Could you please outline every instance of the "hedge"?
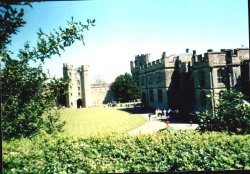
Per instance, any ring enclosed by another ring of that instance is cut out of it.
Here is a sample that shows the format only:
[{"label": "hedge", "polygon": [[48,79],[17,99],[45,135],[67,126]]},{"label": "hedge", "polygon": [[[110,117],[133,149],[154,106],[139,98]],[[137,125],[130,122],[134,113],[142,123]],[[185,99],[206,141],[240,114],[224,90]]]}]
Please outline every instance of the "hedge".
[{"label": "hedge", "polygon": [[225,133],[216,133],[212,132],[208,133],[189,132],[181,131],[176,132],[170,131],[166,131],[159,134],[149,135],[143,135],[131,136],[127,134],[120,134],[100,135],[82,138],[61,134],[46,135],[44,132],[29,139],[25,138],[8,141],[3,141],[3,151],[4,173],[96,173],[129,172],[187,171],[194,170],[225,170],[250,169],[250,135],[229,135]]}]

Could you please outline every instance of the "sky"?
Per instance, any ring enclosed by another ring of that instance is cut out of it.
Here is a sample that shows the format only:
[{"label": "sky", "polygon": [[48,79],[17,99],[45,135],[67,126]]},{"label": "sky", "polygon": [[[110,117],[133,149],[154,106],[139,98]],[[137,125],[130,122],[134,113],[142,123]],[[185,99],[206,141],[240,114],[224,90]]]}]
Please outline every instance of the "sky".
[{"label": "sky", "polygon": [[150,61],[160,59],[163,51],[168,55],[185,53],[187,47],[190,50],[196,50],[198,54],[203,54],[208,49],[212,49],[218,51],[223,48],[234,48],[249,47],[248,10],[247,0],[142,0],[91,0],[87,1],[65,1],[61,2],[57,1],[51,2],[33,3],[33,8],[25,7],[25,19],[27,23],[20,31],[17,35],[13,35],[12,40],[12,45],[8,48],[15,53],[18,49],[23,48],[23,44],[28,41],[35,46],[37,38],[37,32],[39,28],[48,33],[60,26],[64,27],[73,15],[75,21],[81,21],[86,24],[87,19],[96,19],[96,26],[85,32],[85,45],[79,42],[76,43],[62,53],[61,57],[55,56],[45,62],[44,69],[49,71],[51,76],[62,77],[63,73],[62,68],[64,62],[72,65],[76,68],[82,65],[89,65],[89,79],[91,83],[95,82],[97,78],[101,78],[108,83],[113,82],[116,77],[126,72],[130,73],[130,61],[134,60],[136,55],[150,53]]}]

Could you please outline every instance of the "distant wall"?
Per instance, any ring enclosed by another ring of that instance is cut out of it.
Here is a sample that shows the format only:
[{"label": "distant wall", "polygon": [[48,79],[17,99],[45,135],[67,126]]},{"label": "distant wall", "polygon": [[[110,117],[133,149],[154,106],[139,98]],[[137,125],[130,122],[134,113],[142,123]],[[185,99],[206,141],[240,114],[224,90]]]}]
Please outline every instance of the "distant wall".
[{"label": "distant wall", "polygon": [[110,89],[108,84],[91,84],[92,101],[92,106],[100,106],[107,103],[112,101],[112,96],[108,96],[112,94],[110,94]]}]

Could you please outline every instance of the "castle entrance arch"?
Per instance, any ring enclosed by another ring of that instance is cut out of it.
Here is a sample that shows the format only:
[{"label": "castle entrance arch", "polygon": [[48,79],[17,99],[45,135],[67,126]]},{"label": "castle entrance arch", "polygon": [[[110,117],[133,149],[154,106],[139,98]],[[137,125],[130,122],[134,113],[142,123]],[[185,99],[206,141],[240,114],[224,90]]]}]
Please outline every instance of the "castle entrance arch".
[{"label": "castle entrance arch", "polygon": [[77,102],[77,108],[82,108],[83,106],[83,104],[82,99],[78,99]]}]

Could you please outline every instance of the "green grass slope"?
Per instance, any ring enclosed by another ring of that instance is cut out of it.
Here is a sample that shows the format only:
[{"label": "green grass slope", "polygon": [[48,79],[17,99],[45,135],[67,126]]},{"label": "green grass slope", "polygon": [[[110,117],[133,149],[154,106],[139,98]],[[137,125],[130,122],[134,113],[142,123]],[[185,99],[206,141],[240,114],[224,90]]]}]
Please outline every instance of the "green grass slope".
[{"label": "green grass slope", "polygon": [[132,114],[122,111],[111,108],[87,108],[83,109],[63,109],[61,113],[62,117],[61,115],[62,120],[67,122],[65,126],[65,130],[69,133],[71,134],[90,135],[99,133],[120,132],[126,132],[133,129],[138,127],[146,122],[145,118],[143,116],[135,114]]}]

